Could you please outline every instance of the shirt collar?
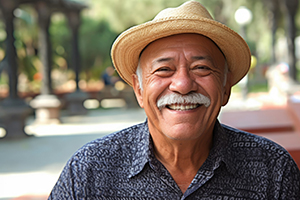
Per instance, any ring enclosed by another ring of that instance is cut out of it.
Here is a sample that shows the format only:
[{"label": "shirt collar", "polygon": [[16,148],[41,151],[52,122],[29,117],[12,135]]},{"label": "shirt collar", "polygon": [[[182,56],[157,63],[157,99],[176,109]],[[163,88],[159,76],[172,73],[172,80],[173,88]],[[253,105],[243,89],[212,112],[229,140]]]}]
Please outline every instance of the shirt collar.
[{"label": "shirt collar", "polygon": [[[129,175],[129,179],[130,178],[140,173],[148,162],[151,162],[151,166],[154,170],[158,170],[157,160],[155,158],[153,148],[153,143],[149,132],[147,119],[136,132],[136,139],[133,145],[134,150],[132,163]],[[222,162],[226,165],[227,169],[233,173],[236,170],[234,165],[230,161],[230,148],[228,148],[230,144],[229,137],[225,130],[219,122],[218,119],[215,124],[213,135],[213,146],[211,150],[207,159],[202,167],[204,167],[204,170],[210,171],[212,172],[220,166]]]},{"label": "shirt collar", "polygon": [[147,119],[145,122],[141,124],[141,127],[137,129],[138,130],[132,134],[136,134],[135,142],[134,140],[132,146],[134,153],[133,151],[133,156],[131,168],[129,172],[129,178],[130,178],[136,175],[142,171],[145,165],[149,160],[151,152],[150,150],[152,145],[151,142],[148,126]]},{"label": "shirt collar", "polygon": [[229,135],[222,125],[220,124],[218,120],[217,120],[215,124],[213,135],[213,146],[210,152],[209,156],[206,161],[208,165],[205,165],[207,170],[209,170],[209,169],[213,171],[219,167],[222,163],[226,166],[228,171],[233,173],[236,169],[234,164],[230,161],[232,156],[231,155],[231,150],[230,146],[232,145],[230,139]]}]

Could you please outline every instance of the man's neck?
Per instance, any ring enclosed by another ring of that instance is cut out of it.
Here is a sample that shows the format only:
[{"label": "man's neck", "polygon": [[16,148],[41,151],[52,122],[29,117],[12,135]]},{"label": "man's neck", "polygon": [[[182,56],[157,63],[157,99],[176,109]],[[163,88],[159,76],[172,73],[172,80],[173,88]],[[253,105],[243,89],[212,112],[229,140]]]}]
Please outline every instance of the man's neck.
[{"label": "man's neck", "polygon": [[156,157],[166,168],[172,176],[175,181],[180,188],[183,193],[185,192],[188,187],[195,176],[197,172],[207,158],[210,150],[212,146],[212,137],[213,133],[211,132],[206,134],[201,138],[193,140],[183,141],[177,140],[173,140],[169,138],[161,136],[154,135],[152,137],[154,145],[154,153]]}]

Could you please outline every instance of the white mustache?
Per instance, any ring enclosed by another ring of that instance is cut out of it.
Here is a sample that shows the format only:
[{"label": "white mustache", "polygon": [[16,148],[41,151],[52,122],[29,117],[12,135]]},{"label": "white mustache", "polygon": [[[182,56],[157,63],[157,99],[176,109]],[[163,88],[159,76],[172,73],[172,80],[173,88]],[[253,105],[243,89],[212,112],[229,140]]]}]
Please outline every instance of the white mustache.
[{"label": "white mustache", "polygon": [[177,93],[171,93],[161,97],[157,102],[157,106],[160,110],[161,109],[167,105],[176,104],[202,104],[206,107],[208,107],[209,106],[211,102],[209,98],[205,96],[200,93],[193,93],[186,95],[181,95]]}]

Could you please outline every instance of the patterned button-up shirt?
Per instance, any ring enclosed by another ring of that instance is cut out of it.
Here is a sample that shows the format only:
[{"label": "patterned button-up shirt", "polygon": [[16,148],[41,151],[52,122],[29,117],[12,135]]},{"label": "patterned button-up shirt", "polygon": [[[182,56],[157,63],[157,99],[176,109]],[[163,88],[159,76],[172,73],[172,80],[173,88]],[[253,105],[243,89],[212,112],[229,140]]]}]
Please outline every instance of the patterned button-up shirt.
[{"label": "patterned button-up shirt", "polygon": [[269,140],[222,125],[217,122],[214,129],[213,146],[208,157],[197,173],[184,195],[167,170],[154,156],[152,140],[149,131],[147,121],[88,143],[76,152],[66,165],[48,199],[79,199],[84,200],[103,199],[204,199],[274,199],[300,200],[300,173],[298,167],[286,150]]}]

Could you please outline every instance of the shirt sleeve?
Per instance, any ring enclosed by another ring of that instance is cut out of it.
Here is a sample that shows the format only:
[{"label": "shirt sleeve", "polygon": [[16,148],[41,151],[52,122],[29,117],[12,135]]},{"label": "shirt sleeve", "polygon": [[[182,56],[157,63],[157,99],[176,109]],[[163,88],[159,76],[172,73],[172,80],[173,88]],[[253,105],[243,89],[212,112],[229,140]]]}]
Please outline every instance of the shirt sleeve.
[{"label": "shirt sleeve", "polygon": [[81,180],[84,175],[83,171],[81,170],[82,166],[78,163],[79,161],[73,158],[68,161],[68,162],[64,168],[58,180],[52,190],[48,198],[48,200],[58,200],[62,199],[67,200],[83,199],[85,197],[80,197],[82,194],[82,192],[79,192],[78,189],[82,188],[83,190],[84,186],[80,184],[84,184],[84,180]]},{"label": "shirt sleeve", "polygon": [[295,200],[299,200],[300,198],[300,173],[299,169],[294,161],[295,160],[288,160],[286,163],[285,167],[283,169],[283,174],[281,182],[281,188],[279,192],[279,199],[284,200],[284,199]]},{"label": "shirt sleeve", "polygon": [[269,163],[269,168],[273,170],[270,171],[270,181],[268,185],[269,185],[268,195],[267,199],[278,200],[300,200],[300,174],[299,169],[296,164],[295,162],[289,154],[288,152],[284,151],[283,150],[280,156],[277,154],[276,158],[271,159]]}]

